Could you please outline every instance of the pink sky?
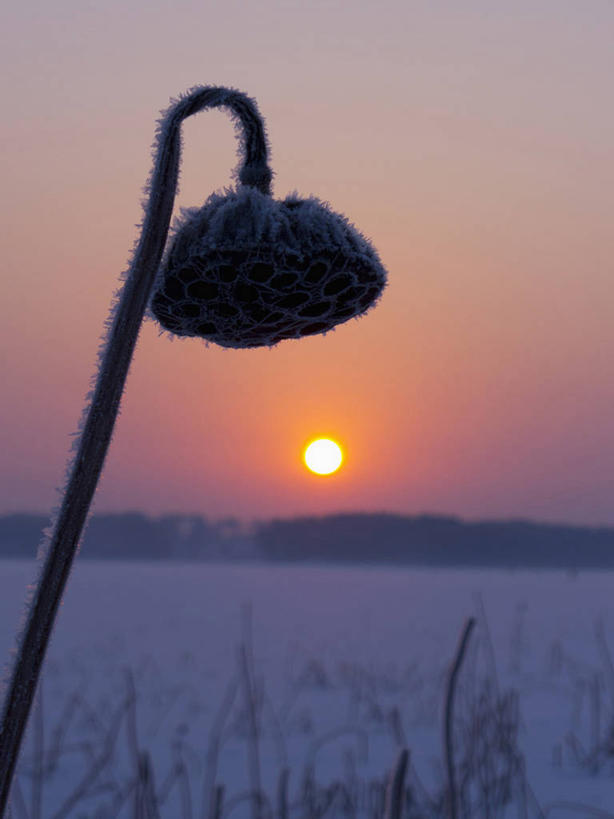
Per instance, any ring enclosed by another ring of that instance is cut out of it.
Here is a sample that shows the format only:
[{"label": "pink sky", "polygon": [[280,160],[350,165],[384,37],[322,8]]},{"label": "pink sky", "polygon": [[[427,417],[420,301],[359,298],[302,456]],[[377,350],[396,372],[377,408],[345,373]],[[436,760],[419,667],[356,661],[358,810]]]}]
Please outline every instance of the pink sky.
[{"label": "pink sky", "polygon": [[[172,342],[148,320],[142,331],[95,509],[192,512],[248,518],[348,510],[432,511],[474,517],[526,517],[582,523],[614,523],[614,227],[614,113],[612,102],[614,4],[605,0],[523,0],[509,4],[334,0],[170,2],[39,0],[4,13],[1,75],[3,84],[2,319],[0,326],[0,513],[53,507],[93,369],[103,324],[137,232],[155,122],[168,100],[195,84],[228,84],[256,97],[268,124],[277,197],[294,190],[326,199],[371,238],[389,272],[389,286],[377,309],[323,337],[284,342],[273,350],[227,351],[192,340]],[[208,112],[187,122],[179,207],[198,205],[213,191],[228,185],[236,160],[233,127],[223,112]],[[335,435],[347,449],[347,464],[334,478],[318,479],[300,465],[304,441],[319,433]]]}]

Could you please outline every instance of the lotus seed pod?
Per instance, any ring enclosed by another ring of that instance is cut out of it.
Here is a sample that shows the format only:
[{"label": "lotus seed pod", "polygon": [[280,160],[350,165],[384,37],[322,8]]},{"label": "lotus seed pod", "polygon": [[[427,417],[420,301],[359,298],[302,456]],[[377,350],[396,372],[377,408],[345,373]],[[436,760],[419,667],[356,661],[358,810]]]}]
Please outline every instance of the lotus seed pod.
[{"label": "lotus seed pod", "polygon": [[302,199],[294,195],[280,202],[255,187],[240,185],[237,190],[211,196],[202,208],[186,211],[165,259],[152,300],[152,312],[164,328],[177,335],[201,337],[224,347],[243,348],[273,345],[280,341],[328,331],[337,325],[363,313],[376,302],[386,284],[386,272],[371,244],[343,217],[315,198]]}]

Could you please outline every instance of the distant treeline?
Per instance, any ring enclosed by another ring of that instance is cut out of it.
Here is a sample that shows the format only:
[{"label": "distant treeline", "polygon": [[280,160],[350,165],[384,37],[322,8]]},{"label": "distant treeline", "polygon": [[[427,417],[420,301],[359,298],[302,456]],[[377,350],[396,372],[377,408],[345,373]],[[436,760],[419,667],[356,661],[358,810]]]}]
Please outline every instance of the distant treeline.
[{"label": "distant treeline", "polygon": [[[235,519],[212,522],[200,516],[169,515],[153,518],[136,512],[121,514],[94,515],[89,524],[81,549],[81,559],[229,561],[256,560],[271,562],[394,564],[440,567],[563,568],[614,568],[614,528],[596,528],[546,524],[527,521],[499,521],[469,522],[453,517],[426,515],[421,516],[363,513],[308,517],[261,522],[248,527]],[[0,558],[33,558],[50,519],[42,515],[15,514],[0,516]]]},{"label": "distant treeline", "polygon": [[[240,521],[233,519],[211,522],[200,516],[170,515],[155,518],[136,512],[94,515],[88,524],[79,555],[86,559],[167,560],[236,560],[250,557],[253,550],[253,540]],[[43,537],[43,530],[50,525],[49,517],[30,514],[13,514],[0,517],[0,558],[30,558],[35,556]]]},{"label": "distant treeline", "polygon": [[455,517],[437,516],[404,516],[392,514],[341,514],[322,517],[309,517],[286,520],[276,520],[260,525],[256,533],[257,550],[268,560],[349,563],[409,564],[419,566],[534,568],[614,568],[614,529],[542,524],[528,521],[503,521],[467,522]]}]

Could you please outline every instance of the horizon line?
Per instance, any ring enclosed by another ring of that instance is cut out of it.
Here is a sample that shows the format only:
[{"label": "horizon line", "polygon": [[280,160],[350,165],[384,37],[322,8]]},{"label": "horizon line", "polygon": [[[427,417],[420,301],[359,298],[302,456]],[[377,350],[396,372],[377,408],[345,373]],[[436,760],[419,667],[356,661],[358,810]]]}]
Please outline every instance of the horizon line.
[{"label": "horizon line", "polygon": [[[329,518],[368,516],[375,517],[380,516],[413,519],[422,519],[445,520],[466,525],[493,524],[522,524],[549,527],[560,527],[576,529],[614,530],[614,523],[585,523],[569,522],[557,519],[543,519],[526,516],[470,517],[455,513],[427,511],[407,512],[386,509],[364,510],[343,510],[321,513],[302,513],[282,515],[274,515],[258,518],[248,518],[230,514],[219,517],[212,517],[203,512],[167,511],[151,513],[135,507],[121,510],[100,510],[92,513],[90,519],[97,517],[117,517],[129,515],[138,515],[151,520],[158,520],[171,517],[184,518],[192,518],[197,517],[216,524],[233,521],[249,526],[278,521],[294,521],[310,519],[323,520]],[[30,509],[18,509],[9,511],[0,511],[0,518],[19,516],[45,517],[51,522],[55,517],[56,511],[37,511]]]}]

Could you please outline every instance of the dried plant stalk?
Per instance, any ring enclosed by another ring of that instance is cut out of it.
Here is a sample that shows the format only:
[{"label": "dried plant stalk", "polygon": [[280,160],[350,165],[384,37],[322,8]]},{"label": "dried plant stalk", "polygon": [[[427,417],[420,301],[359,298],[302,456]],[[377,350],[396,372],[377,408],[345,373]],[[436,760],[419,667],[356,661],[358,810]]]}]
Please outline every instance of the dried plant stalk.
[{"label": "dried plant stalk", "polygon": [[262,168],[266,166],[266,145],[263,126],[255,104],[242,93],[222,88],[202,87],[194,90],[170,107],[159,128],[155,162],[149,185],[149,198],[145,210],[142,232],[118,300],[112,311],[107,342],[101,352],[99,371],[60,508],[47,546],[45,559],[18,648],[12,676],[6,695],[0,729],[0,816],[4,816],[18,754],[35,693],[40,672],[57,612],[82,535],[110,442],[129,367],[144,314],[148,304],[166,242],[176,193],[180,160],[180,125],[185,118],[206,108],[223,106],[231,109],[244,128],[246,147],[242,172],[246,179],[262,177]]},{"label": "dried plant stalk", "polygon": [[449,819],[458,819],[458,803],[455,773],[454,746],[453,735],[454,701],[458,676],[460,672],[471,634],[476,622],[474,618],[468,618],[464,626],[453,663],[450,668],[447,686],[445,708],[444,741],[444,748],[447,777],[447,811]]}]

